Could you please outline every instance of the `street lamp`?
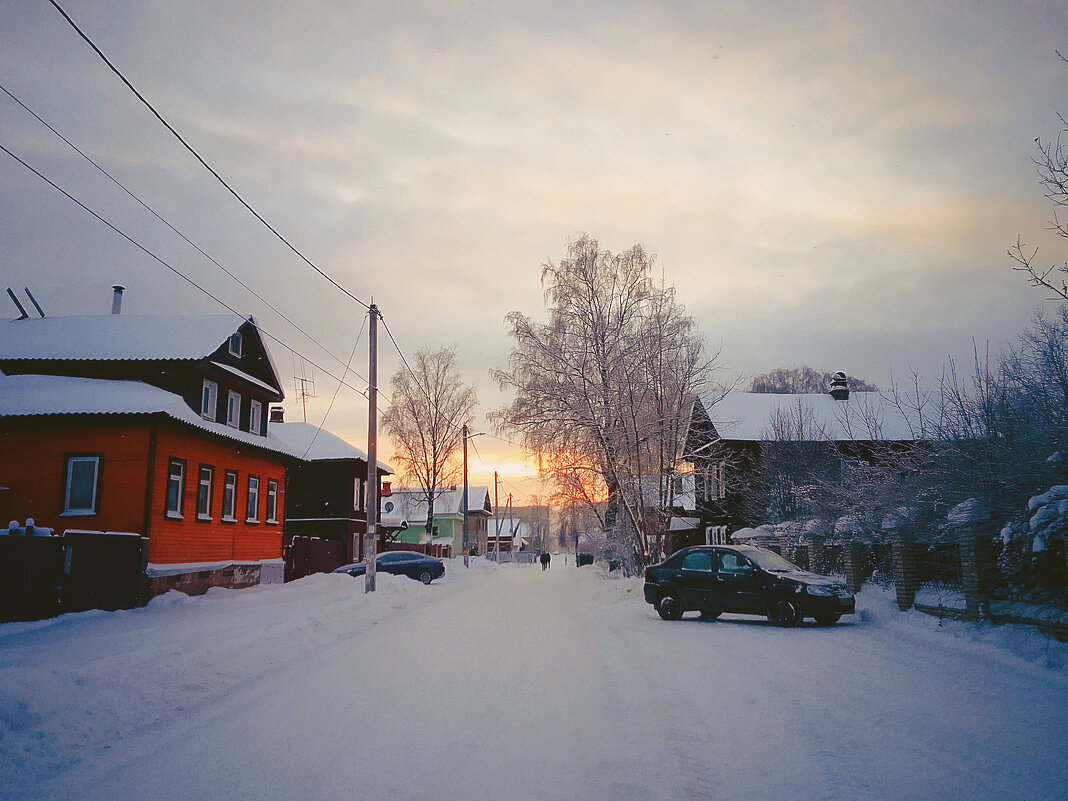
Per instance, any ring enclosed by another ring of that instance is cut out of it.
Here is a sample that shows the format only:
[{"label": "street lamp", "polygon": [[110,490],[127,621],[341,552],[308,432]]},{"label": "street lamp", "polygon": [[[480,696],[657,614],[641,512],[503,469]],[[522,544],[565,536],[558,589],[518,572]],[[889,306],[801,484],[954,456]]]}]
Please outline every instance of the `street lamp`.
[{"label": "street lamp", "polygon": [[468,503],[469,497],[468,474],[468,457],[467,444],[468,440],[476,436],[480,436],[483,432],[479,432],[474,434],[470,434],[468,425],[465,423],[462,428],[463,446],[463,519],[462,542],[463,553],[465,561],[465,567],[468,563],[468,556],[469,552],[468,539],[468,524],[469,514]]}]

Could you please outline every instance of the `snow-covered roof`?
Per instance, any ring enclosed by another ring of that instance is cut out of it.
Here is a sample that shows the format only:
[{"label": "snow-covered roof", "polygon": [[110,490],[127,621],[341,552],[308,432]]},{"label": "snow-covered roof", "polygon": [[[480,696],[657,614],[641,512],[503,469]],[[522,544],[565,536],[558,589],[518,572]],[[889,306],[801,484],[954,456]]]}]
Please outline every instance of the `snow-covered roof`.
[{"label": "snow-covered roof", "polygon": [[[366,461],[367,457],[366,453],[340,437],[311,423],[299,422],[269,423],[269,431],[306,461],[324,461],[353,459]],[[390,474],[394,473],[392,467],[379,460],[378,467]]]},{"label": "snow-covered roof", "polygon": [[867,441],[871,440],[908,441],[922,438],[920,421],[904,414],[890,397],[878,392],[851,392],[847,400],[836,400],[828,394],[786,394],[729,392],[721,400],[711,397],[701,399],[721,439],[743,441],[774,441],[782,439],[797,441]]},{"label": "snow-covered roof", "polygon": [[[427,503],[422,489],[393,487],[390,495],[401,507],[410,524],[426,523],[427,515]],[[456,489],[439,490],[434,501],[434,516],[463,515],[463,489]],[[483,513],[488,509],[492,510],[492,504],[489,499],[488,488],[470,486],[468,490],[468,508],[469,514]]]},{"label": "snow-covered roof", "polygon": [[132,360],[200,359],[210,355],[248,320],[235,314],[187,316],[107,314],[79,316],[32,318],[13,320],[0,324],[0,355],[7,359]]},{"label": "snow-covered roof", "polygon": [[22,375],[8,376],[0,373],[0,417],[85,414],[118,415],[162,414],[202,430],[244,443],[280,453],[301,457],[303,453],[296,453],[269,431],[267,437],[245,432],[222,423],[206,420],[194,412],[180,396],[144,382],[41,375]]}]

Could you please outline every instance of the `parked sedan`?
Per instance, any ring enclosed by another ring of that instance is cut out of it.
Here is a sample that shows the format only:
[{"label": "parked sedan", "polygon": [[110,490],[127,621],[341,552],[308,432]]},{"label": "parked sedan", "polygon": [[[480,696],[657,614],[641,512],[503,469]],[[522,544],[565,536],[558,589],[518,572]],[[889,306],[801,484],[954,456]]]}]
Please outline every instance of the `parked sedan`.
[{"label": "parked sedan", "polygon": [[644,599],[654,606],[662,619],[676,620],[688,611],[699,611],[703,619],[714,619],[724,612],[761,615],[782,627],[793,627],[805,617],[812,617],[822,625],[834,625],[842,615],[855,612],[854,594],[838,580],[806,571],[772,551],[745,545],[699,546],[681,549],[663,562],[645,570]]},{"label": "parked sedan", "polygon": [[[404,575],[420,581],[425,584],[430,584],[433,580],[442,576],[445,571],[443,560],[412,551],[388,551],[376,556],[376,572],[383,572],[398,575]],[[365,574],[367,565],[363,562],[357,562],[340,567],[331,572],[360,576]]]}]

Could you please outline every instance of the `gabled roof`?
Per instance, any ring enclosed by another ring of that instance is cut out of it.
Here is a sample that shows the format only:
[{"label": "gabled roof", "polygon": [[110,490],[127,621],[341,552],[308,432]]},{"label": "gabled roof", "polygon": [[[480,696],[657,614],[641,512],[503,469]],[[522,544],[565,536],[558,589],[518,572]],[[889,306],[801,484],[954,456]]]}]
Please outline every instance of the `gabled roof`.
[{"label": "gabled roof", "polygon": [[183,398],[173,393],[143,382],[44,375],[22,375],[8,376],[0,373],[0,418],[69,415],[140,415],[161,414],[191,426],[226,438],[287,455],[302,458],[303,452],[297,453],[268,430],[268,436],[264,437],[237,429],[222,423],[206,420],[191,410]]},{"label": "gabled roof", "polygon": [[[324,461],[357,460],[366,462],[367,454],[340,437],[311,423],[297,422],[288,423],[269,423],[269,431],[295,453],[301,456],[304,461]],[[380,460],[377,467],[389,474],[393,473],[392,467]]]},{"label": "gabled roof", "polygon": [[847,400],[836,400],[828,394],[785,394],[730,392],[721,398],[702,397],[702,401],[717,432],[722,439],[732,441],[911,441],[931,437],[931,430],[924,432],[924,422],[930,428],[931,421],[923,421],[910,410],[902,410],[891,397],[879,392],[851,392]]},{"label": "gabled roof", "polygon": [[[427,518],[427,503],[422,489],[404,488],[393,488],[391,497],[402,509],[406,518],[410,524],[425,523]],[[458,489],[439,490],[434,501],[434,516],[463,516],[463,489]],[[468,487],[468,514],[493,513],[487,487]]]},{"label": "gabled roof", "polygon": [[176,316],[109,314],[102,315],[32,318],[8,321],[0,324],[0,354],[4,359],[37,360],[194,360],[208,357],[248,320],[234,314]]}]

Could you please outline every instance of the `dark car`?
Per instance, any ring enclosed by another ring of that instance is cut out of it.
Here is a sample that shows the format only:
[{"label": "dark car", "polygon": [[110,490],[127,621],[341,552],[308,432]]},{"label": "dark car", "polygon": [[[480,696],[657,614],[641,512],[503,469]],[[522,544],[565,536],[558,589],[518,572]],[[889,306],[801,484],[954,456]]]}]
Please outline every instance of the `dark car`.
[{"label": "dark car", "polygon": [[714,619],[724,612],[767,616],[773,622],[782,627],[793,627],[805,617],[813,618],[822,625],[834,625],[842,615],[855,612],[855,596],[840,580],[805,571],[772,551],[747,545],[698,546],[681,549],[663,562],[646,569],[644,590],[645,600],[654,606],[662,619],[675,621],[688,611],[700,611],[702,619]]},{"label": "dark car", "polygon": [[[383,572],[398,575],[404,575],[427,584],[444,574],[445,566],[441,559],[430,557],[418,552],[397,550],[385,552],[376,556],[376,572]],[[345,573],[355,576],[363,576],[366,571],[366,563],[360,562],[346,565],[335,569],[333,573]]]}]

